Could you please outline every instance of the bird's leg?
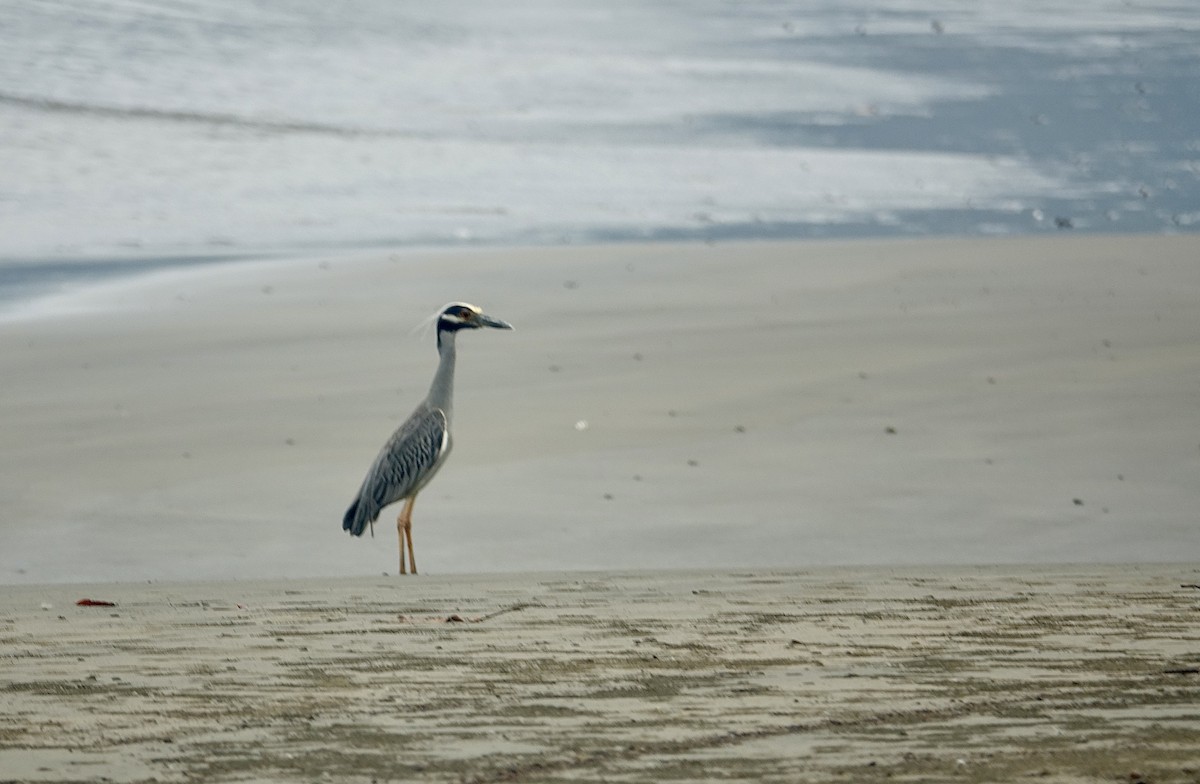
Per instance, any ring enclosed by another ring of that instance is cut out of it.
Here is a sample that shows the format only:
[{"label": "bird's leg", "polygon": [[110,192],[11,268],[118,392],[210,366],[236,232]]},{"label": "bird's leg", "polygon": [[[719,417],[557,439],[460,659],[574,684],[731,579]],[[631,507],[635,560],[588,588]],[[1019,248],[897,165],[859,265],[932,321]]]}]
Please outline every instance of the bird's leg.
[{"label": "bird's leg", "polygon": [[408,562],[411,566],[412,574],[416,574],[415,558],[412,551],[411,524],[411,513],[414,497],[406,499],[397,520],[397,526],[399,546],[399,573],[403,575],[407,574],[405,557],[406,541],[408,550]]},{"label": "bird's leg", "polygon": [[412,510],[415,500],[415,493],[407,502],[405,508],[405,535],[407,542],[410,570],[413,575],[417,575],[417,568],[415,562],[415,553],[413,547],[411,528],[412,528],[411,517]]},{"label": "bird's leg", "polygon": [[405,519],[409,504],[407,498],[397,519],[397,525],[399,552],[399,574],[403,575],[407,574],[405,552]]}]

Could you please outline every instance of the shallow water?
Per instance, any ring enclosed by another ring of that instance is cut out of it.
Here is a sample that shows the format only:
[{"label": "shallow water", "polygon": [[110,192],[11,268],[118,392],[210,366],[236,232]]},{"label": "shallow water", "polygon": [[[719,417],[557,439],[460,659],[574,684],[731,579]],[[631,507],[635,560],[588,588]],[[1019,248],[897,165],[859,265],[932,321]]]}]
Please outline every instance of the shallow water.
[{"label": "shallow water", "polygon": [[665,239],[1193,230],[1200,220],[1199,13],[1187,2],[1006,3],[999,7],[898,1],[809,4],[802,15],[789,4],[539,2],[325,3],[136,2],[131,1],[7,3],[0,10],[0,295],[9,299],[103,274],[182,261],[376,247]]}]

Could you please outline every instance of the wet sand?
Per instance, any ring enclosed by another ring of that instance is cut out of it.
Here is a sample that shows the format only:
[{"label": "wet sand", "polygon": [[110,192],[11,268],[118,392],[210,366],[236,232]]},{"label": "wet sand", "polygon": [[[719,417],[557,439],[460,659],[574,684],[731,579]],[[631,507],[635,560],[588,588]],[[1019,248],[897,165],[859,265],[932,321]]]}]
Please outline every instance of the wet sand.
[{"label": "wet sand", "polygon": [[0,320],[0,583],[24,583],[378,575],[396,570],[395,526],[390,512],[376,525],[376,539],[353,540],[341,531],[342,516],[379,446],[426,392],[436,361],[432,335],[410,334],[421,318],[449,300],[473,301],[518,329],[465,335],[460,342],[452,457],[415,506],[414,534],[419,566],[428,574],[586,570],[977,563],[1200,562],[1200,349],[1200,235],[784,243],[684,244],[369,254],[197,268],[96,287],[37,302]]},{"label": "wet sand", "polygon": [[[1110,566],[707,572],[580,573],[203,583],[21,586],[0,593],[0,632],[5,663],[0,679],[0,780],[51,782],[709,781],[1194,782],[1200,779],[1200,566]],[[83,597],[116,606],[76,606]]]}]

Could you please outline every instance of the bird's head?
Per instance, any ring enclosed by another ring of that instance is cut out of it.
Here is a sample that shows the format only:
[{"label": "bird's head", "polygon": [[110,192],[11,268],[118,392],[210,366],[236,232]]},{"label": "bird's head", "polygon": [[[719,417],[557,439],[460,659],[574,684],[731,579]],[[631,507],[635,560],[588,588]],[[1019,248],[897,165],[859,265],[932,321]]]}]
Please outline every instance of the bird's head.
[{"label": "bird's head", "polygon": [[484,314],[479,307],[465,303],[457,302],[449,304],[443,308],[438,317],[437,328],[439,335],[448,332],[452,333],[464,329],[477,329],[486,327],[490,328],[512,330],[512,326],[506,322]]}]

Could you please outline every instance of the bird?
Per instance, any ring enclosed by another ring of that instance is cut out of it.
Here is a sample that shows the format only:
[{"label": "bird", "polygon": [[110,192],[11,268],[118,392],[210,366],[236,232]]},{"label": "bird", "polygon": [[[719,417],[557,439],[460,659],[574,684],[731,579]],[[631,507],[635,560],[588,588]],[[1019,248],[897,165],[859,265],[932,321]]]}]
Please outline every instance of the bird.
[{"label": "bird", "polygon": [[361,536],[369,525],[374,536],[373,524],[385,507],[400,501],[404,503],[397,520],[399,543],[399,573],[406,574],[405,554],[407,545],[408,565],[415,576],[417,569],[412,541],[412,509],[416,497],[443,465],[451,449],[452,396],[456,355],[455,340],[459,331],[485,328],[512,330],[511,324],[483,313],[479,307],[460,301],[445,306],[437,315],[436,328],[439,362],[427,396],[386,442],[371,465],[354,500],[343,517],[343,529],[356,537]]}]

